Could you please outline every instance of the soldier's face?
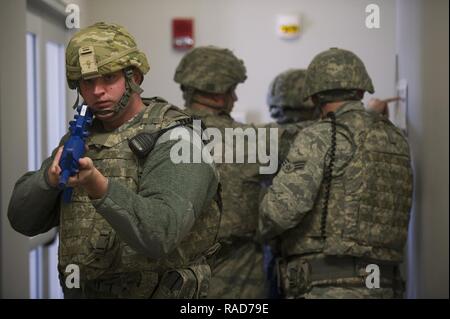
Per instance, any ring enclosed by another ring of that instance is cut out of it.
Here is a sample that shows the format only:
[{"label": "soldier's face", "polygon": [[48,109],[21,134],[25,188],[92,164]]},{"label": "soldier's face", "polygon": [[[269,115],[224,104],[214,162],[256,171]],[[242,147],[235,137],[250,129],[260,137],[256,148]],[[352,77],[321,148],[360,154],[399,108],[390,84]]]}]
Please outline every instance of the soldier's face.
[{"label": "soldier's face", "polygon": [[269,108],[270,116],[278,122],[278,120],[282,119],[284,116],[283,108],[275,105],[270,105]]},{"label": "soldier's face", "polygon": [[122,70],[96,78],[87,80],[80,80],[80,92],[84,99],[98,119],[104,121],[112,120],[118,115],[114,113],[114,107],[119,101],[125,91],[125,78]]},{"label": "soldier's face", "polygon": [[229,112],[231,112],[233,108],[235,103],[238,99],[236,92],[236,86],[235,86],[225,95],[224,99],[224,103],[225,109]]}]

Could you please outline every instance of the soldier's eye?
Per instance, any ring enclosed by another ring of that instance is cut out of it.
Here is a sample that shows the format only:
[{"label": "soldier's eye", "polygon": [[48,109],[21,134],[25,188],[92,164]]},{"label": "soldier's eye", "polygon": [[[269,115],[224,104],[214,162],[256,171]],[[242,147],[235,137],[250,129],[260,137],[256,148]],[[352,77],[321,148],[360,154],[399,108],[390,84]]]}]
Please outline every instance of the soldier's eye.
[{"label": "soldier's eye", "polygon": [[114,81],[116,77],[115,74],[108,74],[104,76],[104,80],[108,82],[110,82]]},{"label": "soldier's eye", "polygon": [[94,82],[94,80],[92,79],[86,79],[88,80],[83,80],[83,84],[88,86],[92,86]]}]

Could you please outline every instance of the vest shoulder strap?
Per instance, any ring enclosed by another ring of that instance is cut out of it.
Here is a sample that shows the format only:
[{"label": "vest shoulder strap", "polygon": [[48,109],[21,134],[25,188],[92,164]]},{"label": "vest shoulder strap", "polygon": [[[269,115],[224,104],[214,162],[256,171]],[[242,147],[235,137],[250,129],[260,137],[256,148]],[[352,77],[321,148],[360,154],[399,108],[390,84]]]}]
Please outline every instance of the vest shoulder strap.
[{"label": "vest shoulder strap", "polygon": [[157,98],[145,99],[145,101],[149,103],[149,108],[143,118],[143,122],[145,125],[145,130],[154,132],[171,126],[176,122],[186,125],[190,121],[193,119],[188,114],[177,107],[160,98],[156,97]]}]

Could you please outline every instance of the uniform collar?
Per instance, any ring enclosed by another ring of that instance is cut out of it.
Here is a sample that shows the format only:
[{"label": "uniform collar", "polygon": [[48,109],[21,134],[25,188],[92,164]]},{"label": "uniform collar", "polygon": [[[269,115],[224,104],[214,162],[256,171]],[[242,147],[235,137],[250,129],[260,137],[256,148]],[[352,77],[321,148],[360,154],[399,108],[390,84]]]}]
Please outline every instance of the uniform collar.
[{"label": "uniform collar", "polygon": [[222,112],[212,113],[206,110],[195,110],[191,108],[186,108],[185,110],[188,114],[196,116],[203,118],[208,117],[224,117],[230,119],[232,119],[229,113],[225,112]]},{"label": "uniform collar", "polygon": [[141,121],[145,112],[147,112],[149,107],[145,104],[141,111],[135,115],[135,116],[119,127],[112,131],[108,131],[104,130],[103,126],[100,121],[94,122],[93,131],[92,129],[93,134],[87,138],[86,143],[88,145],[99,145],[107,147],[111,147],[119,143],[135,134],[134,130],[129,130],[130,128],[137,127],[142,124]]},{"label": "uniform collar", "polygon": [[348,101],[344,103],[335,113],[336,116],[339,116],[347,112],[352,111],[360,111],[365,110],[363,103],[360,101]]},{"label": "uniform collar", "polygon": [[117,128],[111,131],[106,131],[100,121],[96,119],[94,120],[92,128],[92,131],[98,133],[118,133],[122,132],[127,129],[134,126],[136,123],[140,123],[141,120],[148,107],[145,103],[141,111],[135,115],[130,119]]}]

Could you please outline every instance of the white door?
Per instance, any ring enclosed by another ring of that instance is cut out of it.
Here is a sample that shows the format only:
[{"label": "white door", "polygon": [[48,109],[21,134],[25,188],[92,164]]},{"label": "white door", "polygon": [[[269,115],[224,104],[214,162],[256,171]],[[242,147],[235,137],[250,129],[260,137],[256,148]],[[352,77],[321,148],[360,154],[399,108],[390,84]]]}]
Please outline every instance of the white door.
[{"label": "white door", "polygon": [[[66,94],[64,52],[67,34],[63,16],[49,15],[43,10],[28,7],[27,18],[27,96],[29,155],[28,162],[29,170],[35,170],[39,168],[43,160],[48,157],[66,131]],[[30,238],[30,298],[59,298],[63,297],[61,289],[59,285],[57,269],[57,228],[46,233]]]}]

